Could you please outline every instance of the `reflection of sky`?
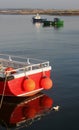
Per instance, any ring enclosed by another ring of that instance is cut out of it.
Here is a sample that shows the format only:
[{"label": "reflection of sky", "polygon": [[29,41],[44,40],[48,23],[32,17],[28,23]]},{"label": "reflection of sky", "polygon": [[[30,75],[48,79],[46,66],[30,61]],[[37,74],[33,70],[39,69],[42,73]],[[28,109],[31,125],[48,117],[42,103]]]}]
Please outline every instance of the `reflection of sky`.
[{"label": "reflection of sky", "polygon": [[79,9],[79,0],[0,0],[0,8],[44,8],[59,9]]}]

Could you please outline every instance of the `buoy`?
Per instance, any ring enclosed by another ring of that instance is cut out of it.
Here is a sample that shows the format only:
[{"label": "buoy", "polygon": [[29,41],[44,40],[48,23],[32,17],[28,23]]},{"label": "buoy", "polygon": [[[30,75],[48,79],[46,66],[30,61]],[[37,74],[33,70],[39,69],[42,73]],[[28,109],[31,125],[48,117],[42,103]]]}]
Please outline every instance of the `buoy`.
[{"label": "buoy", "polygon": [[[8,71],[12,71],[11,74],[15,73],[15,72],[14,68],[10,67],[7,67],[5,70],[6,73],[8,73]],[[14,71],[13,72],[13,70],[14,70]]]},{"label": "buoy", "polygon": [[35,88],[35,84],[34,80],[30,79],[31,78],[26,78],[23,83],[23,86],[24,90],[30,92],[28,91],[33,91]]},{"label": "buoy", "polygon": [[42,78],[41,83],[41,87],[43,87],[45,89],[50,89],[53,85],[53,84],[52,80],[48,77],[47,78],[46,76]]}]

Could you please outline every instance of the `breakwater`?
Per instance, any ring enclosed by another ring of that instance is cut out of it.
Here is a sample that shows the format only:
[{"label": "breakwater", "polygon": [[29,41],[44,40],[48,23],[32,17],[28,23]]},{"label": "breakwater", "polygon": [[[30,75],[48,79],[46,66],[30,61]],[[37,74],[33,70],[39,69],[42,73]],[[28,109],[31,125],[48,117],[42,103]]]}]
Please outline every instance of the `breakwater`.
[{"label": "breakwater", "polygon": [[46,15],[44,14],[49,15],[65,15],[63,16],[68,15],[79,15],[79,9],[77,10],[71,10],[73,9],[69,10],[63,10],[49,9],[0,9],[0,14],[8,15],[12,14],[10,15],[24,15],[35,14],[40,13],[38,14],[42,14]]}]

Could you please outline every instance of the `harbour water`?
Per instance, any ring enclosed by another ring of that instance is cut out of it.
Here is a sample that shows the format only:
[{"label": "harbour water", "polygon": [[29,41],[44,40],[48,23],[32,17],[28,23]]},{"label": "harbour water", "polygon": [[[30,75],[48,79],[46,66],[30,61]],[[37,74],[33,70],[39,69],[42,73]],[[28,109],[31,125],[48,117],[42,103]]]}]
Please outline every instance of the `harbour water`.
[{"label": "harbour water", "polygon": [[[43,27],[42,24],[36,23],[38,24],[33,24],[32,21],[32,15],[0,15],[0,53],[2,53],[20,56],[26,57],[39,58],[49,60],[52,67],[51,77],[53,81],[54,84],[52,89],[42,92],[51,98],[53,102],[53,106],[55,106],[59,105],[60,107],[59,111],[53,111],[49,112],[46,116],[40,117],[38,120],[27,126],[25,121],[24,128],[23,126],[18,128],[14,127],[15,128],[8,128],[9,126],[5,124],[5,122],[0,118],[0,130],[6,130],[10,129],[14,130],[18,129],[23,130],[34,130],[36,129],[41,130],[45,129],[46,130],[52,129],[57,130],[75,130],[79,129],[79,123],[78,125],[79,119],[79,17],[77,16],[56,16],[64,20],[64,26],[59,28],[55,27]],[[42,17],[52,20],[55,16],[51,16],[43,15]],[[16,114],[17,118],[18,114]]]}]

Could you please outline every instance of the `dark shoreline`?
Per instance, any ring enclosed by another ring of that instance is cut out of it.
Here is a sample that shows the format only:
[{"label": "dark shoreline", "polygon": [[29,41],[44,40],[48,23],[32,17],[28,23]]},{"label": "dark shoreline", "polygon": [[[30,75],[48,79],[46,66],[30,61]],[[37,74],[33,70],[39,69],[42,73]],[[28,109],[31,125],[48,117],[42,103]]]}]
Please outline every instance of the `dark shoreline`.
[{"label": "dark shoreline", "polygon": [[77,10],[71,10],[73,9],[69,10],[62,10],[48,9],[0,9],[0,14],[5,15],[32,15],[33,14],[34,15],[38,13],[42,15],[59,15],[64,16],[62,15],[67,16],[73,16],[71,15],[79,16],[79,9]]}]

